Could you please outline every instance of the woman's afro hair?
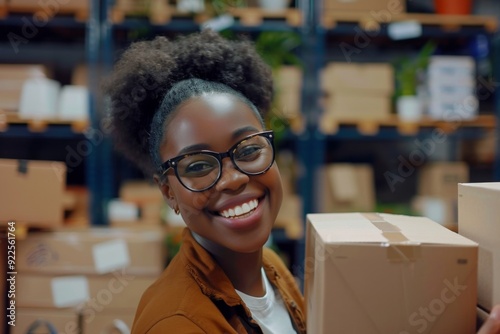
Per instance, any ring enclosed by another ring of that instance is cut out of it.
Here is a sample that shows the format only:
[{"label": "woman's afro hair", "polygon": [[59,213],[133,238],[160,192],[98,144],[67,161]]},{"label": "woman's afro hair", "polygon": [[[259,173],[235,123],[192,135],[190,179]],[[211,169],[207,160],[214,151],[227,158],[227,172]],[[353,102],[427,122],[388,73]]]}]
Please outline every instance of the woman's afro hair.
[{"label": "woman's afro hair", "polygon": [[263,62],[250,41],[231,41],[210,30],[203,31],[184,36],[171,41],[164,37],[157,37],[150,41],[135,42],[126,50],[116,64],[113,72],[103,83],[103,92],[110,102],[110,108],[107,118],[107,125],[115,143],[116,148],[148,174],[154,172],[149,150],[150,125],[153,117],[166,93],[174,84],[187,79],[193,78],[222,83],[239,92],[257,107],[263,115],[269,110],[273,92],[271,69]]}]

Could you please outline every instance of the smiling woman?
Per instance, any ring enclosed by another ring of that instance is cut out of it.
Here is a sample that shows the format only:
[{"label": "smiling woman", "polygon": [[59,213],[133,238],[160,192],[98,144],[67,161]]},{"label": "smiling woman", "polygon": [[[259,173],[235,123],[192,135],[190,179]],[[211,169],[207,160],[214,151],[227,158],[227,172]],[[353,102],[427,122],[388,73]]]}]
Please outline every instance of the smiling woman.
[{"label": "smiling woman", "polygon": [[[159,37],[151,41],[135,43],[125,53],[104,85],[104,90],[111,100],[112,133],[120,150],[153,176],[169,206],[182,217],[186,224],[181,249],[160,277],[144,294],[138,308],[132,333],[305,333],[304,301],[293,277],[277,255],[265,247],[282,201],[281,176],[274,160],[273,132],[264,128],[263,117],[269,108],[272,95],[271,71],[258,56],[252,43],[229,41],[208,30],[172,41]],[[123,104],[126,96],[133,96],[135,103]]]}]

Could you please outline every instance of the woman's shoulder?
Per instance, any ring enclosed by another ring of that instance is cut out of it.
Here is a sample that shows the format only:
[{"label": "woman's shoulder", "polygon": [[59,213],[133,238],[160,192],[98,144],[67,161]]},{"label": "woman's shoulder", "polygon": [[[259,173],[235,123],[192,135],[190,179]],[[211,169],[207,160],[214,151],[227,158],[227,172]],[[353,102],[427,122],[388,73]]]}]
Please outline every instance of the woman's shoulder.
[{"label": "woman's shoulder", "polygon": [[193,305],[208,303],[207,297],[202,293],[194,280],[186,272],[182,265],[179,261],[173,261],[165,270],[159,278],[150,286],[146,290],[143,294],[137,310],[134,325],[134,331],[144,333],[160,324],[168,324],[179,321],[189,322],[190,309],[193,309]]},{"label": "woman's shoulder", "polygon": [[168,333],[175,329],[175,333],[209,333],[208,329],[223,328],[229,326],[225,318],[209,296],[205,294],[188,269],[185,262],[175,257],[156,282],[151,285],[143,294],[136,313],[132,333]]}]

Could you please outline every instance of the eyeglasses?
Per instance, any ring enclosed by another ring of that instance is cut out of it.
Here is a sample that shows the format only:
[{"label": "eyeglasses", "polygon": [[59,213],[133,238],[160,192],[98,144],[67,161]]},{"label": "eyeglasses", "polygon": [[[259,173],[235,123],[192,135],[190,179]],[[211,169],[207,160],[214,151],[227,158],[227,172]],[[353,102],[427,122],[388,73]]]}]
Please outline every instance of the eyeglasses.
[{"label": "eyeglasses", "polygon": [[209,189],[215,185],[221,177],[222,173],[222,159],[229,157],[238,171],[250,176],[263,174],[267,172],[272,165],[275,158],[273,138],[273,131],[263,131],[246,137],[231,147],[227,152],[221,153],[206,150],[180,155],[168,160],[161,165],[161,175],[165,175],[170,168],[174,169],[176,177],[184,187],[194,192],[201,192]]}]

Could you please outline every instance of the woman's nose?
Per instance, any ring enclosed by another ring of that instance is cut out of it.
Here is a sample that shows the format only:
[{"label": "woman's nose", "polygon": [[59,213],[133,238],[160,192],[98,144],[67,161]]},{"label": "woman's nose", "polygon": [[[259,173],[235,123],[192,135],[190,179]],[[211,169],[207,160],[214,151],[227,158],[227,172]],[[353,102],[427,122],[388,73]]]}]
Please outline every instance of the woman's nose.
[{"label": "woman's nose", "polygon": [[233,163],[230,158],[224,158],[222,164],[221,177],[215,186],[217,191],[230,190],[234,191],[239,189],[245,184],[249,182],[249,176],[243,173],[237,169]]}]

